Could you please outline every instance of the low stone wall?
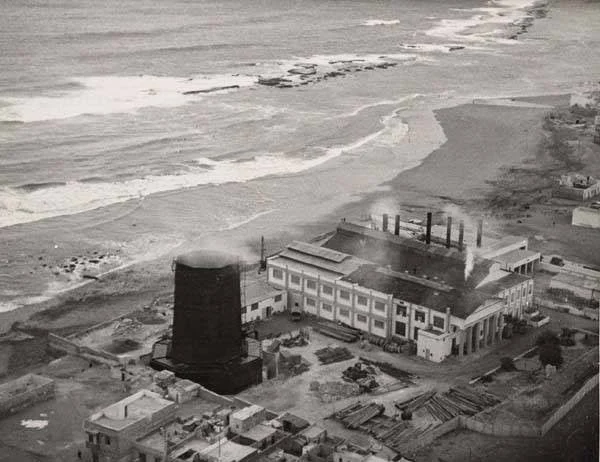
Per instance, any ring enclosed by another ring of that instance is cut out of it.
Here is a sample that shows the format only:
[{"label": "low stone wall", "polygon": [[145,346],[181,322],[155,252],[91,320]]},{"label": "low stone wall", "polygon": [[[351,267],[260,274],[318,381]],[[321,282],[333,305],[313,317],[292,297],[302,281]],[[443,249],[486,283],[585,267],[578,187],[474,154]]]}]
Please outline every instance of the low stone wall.
[{"label": "low stone wall", "polygon": [[557,409],[545,423],[541,426],[541,435],[544,435],[557,423],[588,393],[596,387],[599,383],[599,375],[597,374],[587,381],[567,402]]},{"label": "low stone wall", "polygon": [[530,424],[512,423],[491,423],[483,422],[473,417],[460,416],[461,428],[465,428],[480,433],[497,436],[504,437],[518,436],[525,437],[536,437],[541,436],[541,431],[539,427]]},{"label": "low stone wall", "polygon": [[411,442],[402,446],[403,450],[409,453],[414,452],[421,448],[430,444],[438,438],[454,430],[461,428],[461,418],[459,416],[453,418],[434,428],[422,434]]},{"label": "low stone wall", "polygon": [[32,405],[38,402],[50,399],[54,396],[54,381],[46,377],[40,376],[33,374],[28,374],[10,382],[0,385],[0,416],[5,416]]},{"label": "low stone wall", "polygon": [[109,365],[116,365],[120,364],[120,360],[118,356],[101,350],[97,350],[77,344],[75,341],[50,333],[48,336],[48,343],[50,348],[93,361]]}]

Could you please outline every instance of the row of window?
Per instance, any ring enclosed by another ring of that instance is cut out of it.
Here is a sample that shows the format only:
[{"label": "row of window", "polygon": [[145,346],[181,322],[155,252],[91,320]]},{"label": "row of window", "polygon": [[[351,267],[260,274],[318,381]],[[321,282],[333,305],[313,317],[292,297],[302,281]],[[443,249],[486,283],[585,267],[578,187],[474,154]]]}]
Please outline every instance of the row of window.
[{"label": "row of window", "polygon": [[[361,295],[356,295],[356,304],[363,306],[368,306],[368,297]],[[306,289],[316,291],[317,289],[317,281],[310,279],[306,279]],[[323,284],[321,288],[324,295],[333,296],[333,287]],[[283,280],[283,271],[274,267],[272,271],[273,278]],[[294,285],[300,285],[301,281],[300,276],[291,273],[290,278],[290,283]],[[350,301],[351,295],[349,291],[344,290],[340,290],[339,295],[340,299]],[[379,311],[385,311],[385,303],[376,300],[373,308]]]},{"label": "row of window", "polygon": [[526,297],[528,291],[527,287],[529,287],[529,294],[531,295],[533,292],[533,284],[529,284],[528,286],[524,285],[520,291],[518,289],[510,294],[505,296],[504,301],[505,305],[508,305],[510,300],[510,304],[515,302],[515,296]]},{"label": "row of window", "polygon": [[[349,309],[339,308],[339,316],[348,318],[350,317],[350,313]],[[333,305],[326,303],[322,303],[321,308],[324,311],[329,312],[333,312]],[[362,323],[367,323],[367,316],[360,314],[356,314],[356,321]],[[316,300],[311,298],[306,298],[306,306],[316,307]],[[381,329],[385,328],[385,323],[380,320],[374,320],[374,326]]]}]

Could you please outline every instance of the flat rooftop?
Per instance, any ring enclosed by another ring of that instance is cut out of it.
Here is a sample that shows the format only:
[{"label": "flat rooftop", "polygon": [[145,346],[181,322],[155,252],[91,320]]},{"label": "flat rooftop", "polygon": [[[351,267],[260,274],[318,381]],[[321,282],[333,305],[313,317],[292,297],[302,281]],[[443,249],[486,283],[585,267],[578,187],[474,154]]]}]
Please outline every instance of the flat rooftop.
[{"label": "flat rooftop", "polygon": [[228,440],[219,444],[215,444],[208,450],[204,450],[202,453],[215,458],[220,462],[238,462],[257,452],[257,449],[249,446],[245,446]]},{"label": "flat rooftop", "polygon": [[269,437],[274,434],[277,430],[270,426],[262,424],[258,424],[253,427],[246,432],[241,435],[242,436],[253,441],[258,442],[263,440]]},{"label": "flat rooftop", "polygon": [[107,407],[99,412],[90,416],[89,421],[113,430],[121,430],[136,422],[149,416],[161,410],[171,407],[175,412],[176,406],[172,401],[165,400],[157,394],[147,390],[141,390],[141,391]]},{"label": "flat rooftop", "polygon": [[265,410],[263,407],[253,404],[253,405],[243,408],[231,414],[231,418],[234,418],[240,420],[245,420],[252,416]]},{"label": "flat rooftop", "polygon": [[242,306],[246,306],[275,296],[282,293],[283,291],[272,287],[267,282],[267,276],[266,272],[259,274],[255,271],[250,271],[242,274],[241,286]]}]

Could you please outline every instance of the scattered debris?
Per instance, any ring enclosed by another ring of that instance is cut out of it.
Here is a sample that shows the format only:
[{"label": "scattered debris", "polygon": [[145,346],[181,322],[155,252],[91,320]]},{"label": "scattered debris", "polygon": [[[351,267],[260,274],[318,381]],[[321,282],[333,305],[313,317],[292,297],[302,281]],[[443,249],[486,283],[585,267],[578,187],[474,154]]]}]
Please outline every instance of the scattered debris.
[{"label": "scattered debris", "polygon": [[315,351],[315,354],[319,359],[322,364],[330,364],[347,360],[351,359],[355,356],[346,348],[342,347],[325,347],[325,348]]},{"label": "scattered debris", "polygon": [[410,385],[415,383],[411,380],[417,376],[404,370],[397,368],[389,363],[383,362],[372,361],[361,356],[360,359],[364,364],[375,366],[382,372],[404,383]]}]

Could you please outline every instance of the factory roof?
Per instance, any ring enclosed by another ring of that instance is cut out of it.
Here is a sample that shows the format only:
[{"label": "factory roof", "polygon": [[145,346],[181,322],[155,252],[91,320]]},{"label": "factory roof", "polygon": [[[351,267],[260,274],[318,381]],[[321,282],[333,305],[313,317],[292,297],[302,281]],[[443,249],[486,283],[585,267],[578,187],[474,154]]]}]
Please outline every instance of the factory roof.
[{"label": "factory roof", "polygon": [[[439,312],[445,313],[447,307],[451,307],[451,312],[454,316],[465,319],[490,298],[490,294],[474,290],[458,290],[454,288],[437,288],[410,280],[393,273],[381,273],[376,265],[364,265],[352,274],[342,279],[360,286],[387,294],[391,294],[396,298],[414,304],[429,308]],[[432,281],[424,281],[428,283]]]},{"label": "factory roof", "polygon": [[500,294],[503,290],[509,289],[515,286],[531,279],[530,277],[517,273],[511,272],[507,272],[506,276],[487,283],[478,288],[479,291],[487,293],[487,294],[496,296]]},{"label": "factory roof", "polygon": [[444,247],[424,244],[413,239],[400,237],[384,232],[372,230],[348,223],[342,223],[338,226],[336,234],[325,243],[325,247],[350,254],[358,258],[371,262],[398,272],[405,272],[420,277],[426,276],[431,280],[435,280],[458,288],[467,287],[475,287],[487,276],[494,261],[479,258],[475,259],[473,269],[465,282],[466,253],[462,253],[455,249],[448,249]]},{"label": "factory roof", "polygon": [[362,264],[367,262],[349,254],[346,254],[308,243],[293,242],[275,258],[271,261],[277,262],[279,259],[284,265],[286,260],[290,260],[305,267],[308,272],[313,268],[324,270],[339,276],[350,273],[355,270]]},{"label": "factory roof", "polygon": [[176,257],[175,262],[192,268],[207,269],[222,268],[226,266],[240,264],[240,259],[236,256],[223,252],[207,249],[202,249],[182,254]]},{"label": "factory roof", "polygon": [[521,262],[525,260],[530,261],[533,259],[539,258],[540,254],[539,252],[535,252],[530,250],[517,249],[494,257],[494,260],[503,263],[507,265],[513,265],[517,263]]}]

